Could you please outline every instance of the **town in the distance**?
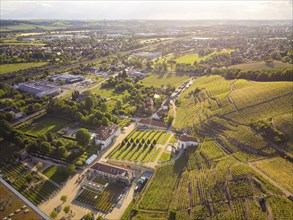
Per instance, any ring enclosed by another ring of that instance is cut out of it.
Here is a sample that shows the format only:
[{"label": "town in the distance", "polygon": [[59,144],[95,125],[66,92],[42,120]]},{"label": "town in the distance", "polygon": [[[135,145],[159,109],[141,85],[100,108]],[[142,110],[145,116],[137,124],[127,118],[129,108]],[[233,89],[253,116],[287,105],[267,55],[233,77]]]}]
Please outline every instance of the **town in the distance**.
[{"label": "town in the distance", "polygon": [[134,20],[129,21],[27,20],[1,20],[0,47],[0,220],[71,219],[98,220],[154,220],[241,219],[245,220],[264,219],[293,219],[293,134],[293,52],[292,21],[281,20],[253,21],[220,21],[216,20],[178,21]]}]

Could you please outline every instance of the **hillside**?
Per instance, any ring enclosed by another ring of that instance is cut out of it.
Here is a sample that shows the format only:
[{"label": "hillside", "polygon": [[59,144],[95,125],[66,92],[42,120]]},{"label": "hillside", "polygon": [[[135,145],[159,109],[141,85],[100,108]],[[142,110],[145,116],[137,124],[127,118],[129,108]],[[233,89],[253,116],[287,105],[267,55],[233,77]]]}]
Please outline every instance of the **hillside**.
[{"label": "hillside", "polygon": [[257,70],[275,69],[293,68],[293,64],[286,63],[279,61],[274,60],[272,64],[273,65],[267,65],[264,61],[248,63],[234,65],[229,68],[234,68],[242,70],[250,71]]},{"label": "hillside", "polygon": [[[264,138],[268,138],[259,134],[251,127],[251,123],[264,119],[270,118],[274,121],[278,120],[278,127],[273,127],[276,129],[283,127],[282,123],[286,123],[286,127],[292,127],[292,121],[280,120],[280,116],[292,113],[292,82],[256,82],[244,80],[226,80],[219,76],[205,76],[197,79],[192,86],[181,95],[179,99],[180,104],[177,110],[176,120],[174,125],[176,129],[182,129],[187,128],[190,133],[213,135],[226,141],[233,139],[235,145],[248,144],[245,149],[249,153],[261,152],[264,155],[276,153],[272,147],[268,146]],[[196,93],[193,92],[199,87],[200,92]],[[293,150],[290,146],[289,153],[292,153]],[[288,136],[288,131],[283,133]]]},{"label": "hillside", "polygon": [[[290,141],[290,133],[292,129],[292,82],[256,82],[244,80],[226,80],[219,76],[204,76],[197,79],[190,88],[184,91],[177,102],[176,116],[174,126],[178,130],[186,129],[188,133],[198,136],[201,140],[199,147],[190,147],[174,162],[158,167],[154,176],[143,195],[136,205],[138,213],[133,219],[164,219],[168,216],[173,215],[178,219],[292,219],[292,202],[286,197],[293,193],[292,182],[292,163],[290,159],[293,150]],[[279,157],[286,154],[286,158]]]}]

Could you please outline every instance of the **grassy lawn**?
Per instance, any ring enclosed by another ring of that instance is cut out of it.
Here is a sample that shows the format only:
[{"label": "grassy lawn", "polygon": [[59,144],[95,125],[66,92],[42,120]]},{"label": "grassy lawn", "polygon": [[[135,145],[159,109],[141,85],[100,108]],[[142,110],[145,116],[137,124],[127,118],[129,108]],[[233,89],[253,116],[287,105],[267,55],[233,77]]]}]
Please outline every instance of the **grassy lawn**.
[{"label": "grassy lawn", "polygon": [[109,89],[110,88],[101,88],[101,86],[99,86],[91,90],[90,91],[94,94],[101,95],[99,96],[110,98],[117,100],[120,100],[123,96],[123,94],[118,93],[117,94],[113,88]]},{"label": "grassy lawn", "polygon": [[150,162],[154,162],[158,156],[162,149],[160,148],[158,148],[151,159]]},{"label": "grassy lawn", "polygon": [[169,84],[176,87],[188,80],[190,77],[189,75],[183,74],[174,73],[168,72],[170,73],[154,73],[141,81],[143,85],[148,86],[160,87],[163,85],[167,86]]},{"label": "grassy lawn", "polygon": [[53,165],[49,167],[42,171],[42,173],[50,179],[58,184],[60,184],[65,181],[68,177],[68,176],[63,173],[60,173],[60,170],[61,168],[57,166]]},{"label": "grassy lawn", "polygon": [[48,63],[46,62],[33,62],[29,63],[25,63],[9,64],[4,64],[0,65],[0,74],[3,74],[16,71],[30,68],[35,67],[42,66]]},{"label": "grassy lawn", "polygon": [[265,65],[267,64],[263,61],[250,63],[239,64],[231,66],[231,68],[234,68],[242,70],[247,70],[247,71],[251,70],[255,70],[272,69],[280,69],[287,68],[291,69],[293,68],[293,64],[285,63],[284,63],[280,61],[275,61],[277,60],[273,61],[273,65],[271,66]]},{"label": "grassy lawn", "polygon": [[170,152],[163,152],[159,159],[160,162],[169,161],[171,159],[171,155]]},{"label": "grassy lawn", "polygon": [[35,124],[31,127],[25,129],[24,132],[28,134],[35,135],[42,135],[48,133],[49,131],[54,133],[55,132],[56,132],[63,127],[68,123],[68,121],[57,118],[47,117],[45,117],[41,119]]}]

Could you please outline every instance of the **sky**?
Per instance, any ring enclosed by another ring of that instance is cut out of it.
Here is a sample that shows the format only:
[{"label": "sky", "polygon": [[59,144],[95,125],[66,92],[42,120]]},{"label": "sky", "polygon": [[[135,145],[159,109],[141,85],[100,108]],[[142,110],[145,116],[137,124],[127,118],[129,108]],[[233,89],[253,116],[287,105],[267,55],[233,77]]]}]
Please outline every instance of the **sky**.
[{"label": "sky", "polygon": [[214,19],[249,19],[253,20],[270,19],[292,19],[292,0],[273,0],[269,1],[265,0],[204,0],[185,1],[175,0],[171,1],[147,0],[125,1],[121,0],[113,1],[106,1],[94,0],[86,1],[76,0],[70,1],[66,0],[60,1],[56,0],[44,1],[40,0],[36,1],[24,0],[0,0],[0,4],[1,19],[59,19],[78,20],[82,19],[86,20],[91,19],[99,20],[108,19],[167,19],[171,20]]}]

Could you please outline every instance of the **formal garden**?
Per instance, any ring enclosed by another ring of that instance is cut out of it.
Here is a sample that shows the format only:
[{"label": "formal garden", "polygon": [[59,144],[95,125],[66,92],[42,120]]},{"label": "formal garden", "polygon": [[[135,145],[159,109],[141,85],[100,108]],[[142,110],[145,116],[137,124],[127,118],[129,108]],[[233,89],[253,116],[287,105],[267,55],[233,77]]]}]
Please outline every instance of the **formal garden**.
[{"label": "formal garden", "polygon": [[106,186],[104,190],[102,191],[93,190],[92,188],[88,188],[85,186],[82,187],[81,190],[75,199],[77,201],[93,207],[94,208],[98,210],[106,213],[110,212],[118,201],[118,199],[123,192],[125,188],[125,185],[120,184],[108,181],[103,179],[98,178],[94,178],[94,182],[98,184],[104,185]]},{"label": "formal garden", "polygon": [[157,147],[158,144],[165,145],[171,135],[171,134],[163,131],[149,130],[135,130],[125,138],[108,156],[109,159],[129,161],[146,163],[155,160],[159,153],[161,149]]}]

